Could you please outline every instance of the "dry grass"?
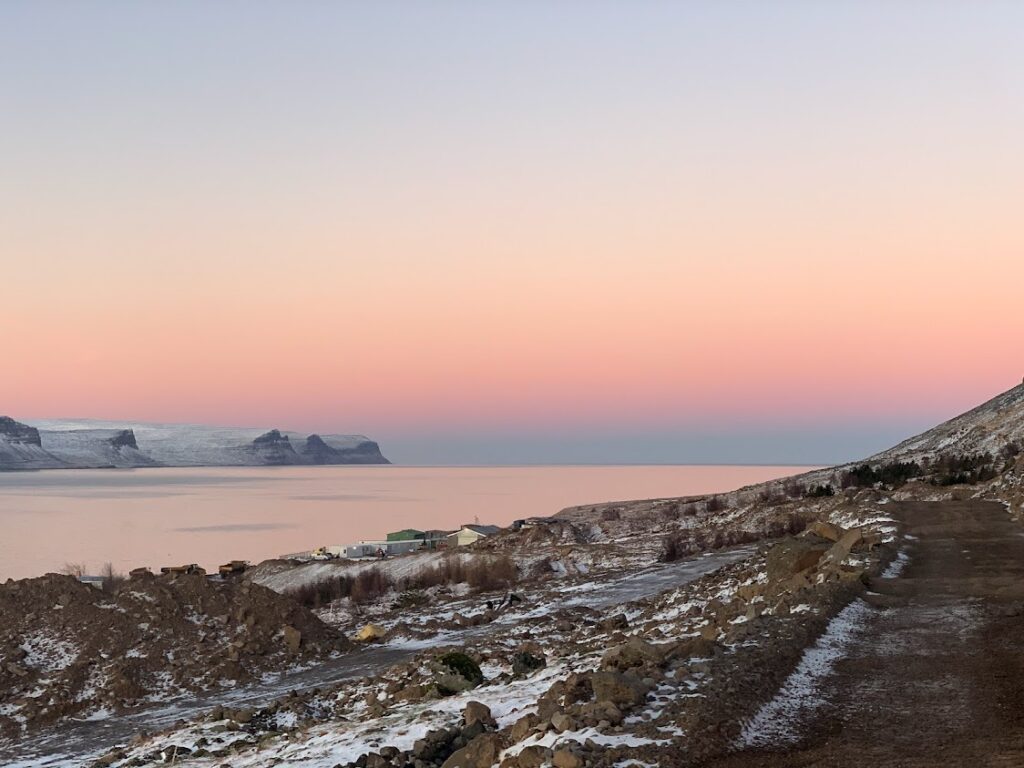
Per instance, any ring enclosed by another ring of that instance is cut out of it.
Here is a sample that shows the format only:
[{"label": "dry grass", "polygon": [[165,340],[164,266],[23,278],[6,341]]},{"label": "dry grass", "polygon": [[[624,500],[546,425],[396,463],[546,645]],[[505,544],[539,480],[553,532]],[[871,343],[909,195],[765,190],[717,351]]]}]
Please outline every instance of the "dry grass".
[{"label": "dry grass", "polygon": [[409,579],[394,580],[383,569],[376,567],[363,570],[353,576],[345,574],[334,576],[291,590],[287,594],[306,607],[317,608],[347,597],[355,604],[369,603],[393,590],[398,592],[421,591],[432,587],[464,583],[476,592],[494,591],[509,588],[519,580],[518,570],[514,561],[506,555],[476,555],[468,559],[453,553],[431,568],[427,568]]}]

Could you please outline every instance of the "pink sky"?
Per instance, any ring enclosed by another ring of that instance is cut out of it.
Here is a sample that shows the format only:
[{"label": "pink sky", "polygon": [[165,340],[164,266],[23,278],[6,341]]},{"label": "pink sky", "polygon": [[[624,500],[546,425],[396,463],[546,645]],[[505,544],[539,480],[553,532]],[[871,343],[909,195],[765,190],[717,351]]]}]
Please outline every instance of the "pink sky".
[{"label": "pink sky", "polygon": [[[532,7],[545,23],[506,28],[482,14],[464,19],[475,35],[436,22],[439,39],[390,26],[366,6],[351,18],[275,18],[269,9],[223,50],[212,44],[218,28],[166,23],[153,8],[119,19],[34,19],[27,5],[1,42],[3,71],[17,72],[0,137],[11,152],[0,182],[0,411],[16,417],[70,416],[261,425],[381,434],[684,429],[743,424],[773,426],[946,417],[1020,381],[1024,271],[1022,62],[1019,47],[996,12],[916,18],[908,11],[873,8],[811,17],[786,5],[772,22],[727,12],[650,11],[630,19],[632,39],[617,35],[618,11],[609,4],[566,46],[557,31],[574,28],[573,17]],[[336,39],[328,31],[354,28],[351,38]],[[41,60],[29,43],[52,51]]]}]

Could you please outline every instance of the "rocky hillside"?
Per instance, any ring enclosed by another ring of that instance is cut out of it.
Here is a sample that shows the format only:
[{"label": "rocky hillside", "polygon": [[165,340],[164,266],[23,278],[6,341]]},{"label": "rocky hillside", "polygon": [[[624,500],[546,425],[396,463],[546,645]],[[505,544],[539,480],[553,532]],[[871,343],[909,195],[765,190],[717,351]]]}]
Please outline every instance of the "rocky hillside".
[{"label": "rocky hillside", "polygon": [[713,519],[717,524],[758,525],[772,517],[781,520],[795,511],[818,513],[841,505],[855,495],[911,489],[919,496],[949,497],[955,487],[964,486],[973,494],[981,494],[991,483],[1005,488],[1004,499],[1015,510],[1024,511],[1024,400],[1023,383],[969,411],[866,459],[749,486],[723,494],[608,502],[570,507],[558,513],[560,519],[599,522],[608,536],[641,529],[646,525],[681,525],[685,528],[703,526]]},{"label": "rocky hillside", "polygon": [[43,577],[0,584],[0,614],[5,620],[0,632],[0,735],[14,735],[22,730],[100,709],[116,711],[131,705],[253,680],[266,673],[313,661],[349,647],[348,641],[291,600],[261,586],[242,582],[215,582],[201,575],[143,576],[125,582],[109,593],[81,583],[71,576],[51,574]]},{"label": "rocky hillside", "polygon": [[378,444],[361,435],[307,435],[279,430],[222,428],[197,425],[128,424],[94,421],[41,421],[29,426],[9,417],[0,417],[0,470],[168,466],[269,466],[294,465],[385,464],[390,462],[381,454]]},{"label": "rocky hillside", "polygon": [[905,461],[932,458],[944,452],[997,454],[1009,444],[1016,443],[1024,445],[1024,384],[1021,384],[969,411],[870,458],[868,462],[899,460]]}]

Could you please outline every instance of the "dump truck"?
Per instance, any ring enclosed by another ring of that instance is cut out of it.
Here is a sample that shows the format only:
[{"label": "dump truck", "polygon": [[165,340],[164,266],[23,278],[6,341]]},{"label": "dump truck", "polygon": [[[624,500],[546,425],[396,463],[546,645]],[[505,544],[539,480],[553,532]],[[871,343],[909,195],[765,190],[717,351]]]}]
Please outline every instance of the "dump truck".
[{"label": "dump truck", "polygon": [[220,575],[225,578],[243,573],[248,568],[248,562],[245,561],[234,560],[219,566],[218,571]]},{"label": "dump truck", "polygon": [[195,563],[177,566],[165,566],[160,569],[161,574],[170,574],[179,575],[183,574],[190,575],[205,575],[207,571]]}]

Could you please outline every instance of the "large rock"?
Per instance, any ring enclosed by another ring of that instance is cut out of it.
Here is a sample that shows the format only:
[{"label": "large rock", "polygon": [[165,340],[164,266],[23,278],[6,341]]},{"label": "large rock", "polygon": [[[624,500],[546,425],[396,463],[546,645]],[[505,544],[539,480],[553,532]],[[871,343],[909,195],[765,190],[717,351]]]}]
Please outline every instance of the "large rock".
[{"label": "large rock", "polygon": [[370,623],[363,626],[356,634],[355,639],[361,642],[368,642],[377,640],[383,638],[386,630],[375,624]]},{"label": "large rock", "polygon": [[541,723],[541,719],[536,713],[529,713],[519,718],[512,726],[509,733],[512,743],[518,743],[527,737]]},{"label": "large rock", "polygon": [[828,553],[828,560],[836,564],[840,563],[848,557],[854,549],[858,547],[863,541],[863,533],[861,529],[857,528],[845,532],[831,548]]},{"label": "large rock", "polygon": [[[547,748],[539,745],[530,745],[521,750],[517,757],[513,758],[509,761],[518,768],[540,768],[547,760]],[[502,761],[502,767],[506,763]]]},{"label": "large rock", "polygon": [[713,656],[717,643],[714,641],[716,637],[708,638],[702,636],[683,639],[671,645],[666,651],[664,655],[667,660],[677,659],[686,660],[694,658],[709,658]]},{"label": "large rock", "polygon": [[595,702],[608,702],[618,706],[632,707],[644,702],[649,688],[634,674],[609,671],[600,671],[592,673],[591,680]]},{"label": "large rock", "polygon": [[282,630],[285,643],[290,652],[297,653],[301,647],[302,637],[300,630],[290,625],[285,625]]},{"label": "large rock", "polygon": [[795,575],[814,567],[829,550],[831,545],[826,541],[816,537],[793,538],[777,543],[767,553],[767,574],[769,581],[783,581]]},{"label": "large rock", "polygon": [[443,764],[442,768],[490,768],[497,762],[504,747],[504,743],[500,734],[488,733],[477,737],[466,746],[453,753]]},{"label": "large rock", "polygon": [[469,701],[463,711],[463,719],[466,727],[470,727],[478,723],[488,728],[492,728],[496,727],[496,723],[489,708],[484,704],[478,701]]},{"label": "large rock", "polygon": [[564,712],[557,712],[551,716],[550,722],[553,729],[560,734],[573,729],[574,724],[572,718]]},{"label": "large rock", "polygon": [[583,762],[579,756],[567,748],[563,747],[555,750],[552,757],[552,763],[555,768],[582,768]]},{"label": "large rock", "polygon": [[601,669],[623,671],[652,664],[659,664],[662,660],[662,651],[655,646],[636,636],[629,638],[626,642],[611,649],[603,655],[600,665]]},{"label": "large rock", "polygon": [[805,532],[809,535],[814,535],[826,540],[834,542],[839,540],[845,532],[843,528],[837,525],[824,521],[814,521],[808,525]]},{"label": "large rock", "polygon": [[512,668],[513,676],[517,677],[525,677],[530,675],[546,666],[546,660],[542,651],[536,650],[521,649],[514,654],[512,661]]}]

